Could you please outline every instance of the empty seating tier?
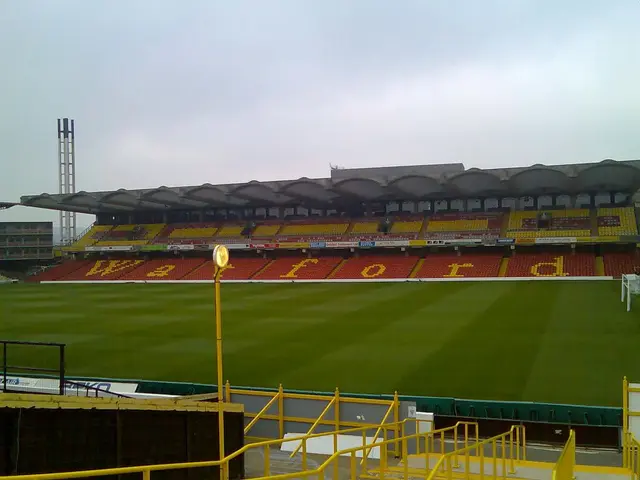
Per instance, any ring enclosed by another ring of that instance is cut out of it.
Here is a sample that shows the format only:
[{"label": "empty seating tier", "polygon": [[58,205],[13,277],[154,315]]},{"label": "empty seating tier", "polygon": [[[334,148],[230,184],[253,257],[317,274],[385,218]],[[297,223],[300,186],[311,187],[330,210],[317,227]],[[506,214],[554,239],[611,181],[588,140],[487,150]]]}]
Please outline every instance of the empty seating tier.
[{"label": "empty seating tier", "polygon": [[415,276],[417,278],[453,278],[476,277],[497,277],[499,272],[500,264],[502,256],[498,254],[459,255],[451,254],[428,255]]},{"label": "empty seating tier", "polygon": [[114,227],[107,225],[93,225],[88,232],[73,244],[72,247],[77,248],[81,248],[93,245],[99,240],[109,231]]},{"label": "empty seating tier", "polygon": [[393,233],[419,233],[422,228],[423,223],[425,219],[408,219],[406,220],[397,220],[392,224],[390,232]]},{"label": "empty seating tier", "polygon": [[94,245],[99,246],[137,245],[143,245],[147,244],[157,236],[164,228],[165,224],[145,224],[143,225],[117,225],[109,231],[105,233],[99,241]]},{"label": "empty seating tier", "polygon": [[339,279],[363,279],[386,278],[407,278],[416,264],[419,258],[414,256],[392,255],[369,255],[358,258],[354,258],[347,260],[332,278]]},{"label": "empty seating tier", "polygon": [[609,276],[620,277],[624,274],[630,274],[635,273],[637,268],[640,267],[640,259],[636,253],[626,252],[621,252],[617,253],[610,253],[603,256],[605,275]]},{"label": "empty seating tier", "polygon": [[598,234],[604,236],[633,235],[637,235],[638,231],[635,213],[633,207],[616,207],[612,208],[599,208],[597,211]]},{"label": "empty seating tier", "polygon": [[86,267],[91,262],[84,260],[80,261],[70,260],[59,265],[52,267],[45,271],[39,274],[29,278],[29,282],[54,281],[63,279],[83,267]]},{"label": "empty seating tier", "polygon": [[283,280],[324,279],[331,273],[341,260],[339,257],[327,257],[311,258],[291,257],[278,259],[269,264],[264,270],[255,275],[254,279],[265,280]]},{"label": "empty seating tier", "polygon": [[508,231],[507,235],[512,238],[531,238],[554,237],[583,237],[591,235],[591,226],[590,213],[588,209],[568,209],[566,210],[526,211],[515,211],[510,214],[508,225]]},{"label": "empty seating tier", "polygon": [[328,235],[341,235],[345,233],[349,225],[349,222],[339,222],[335,221],[330,223],[299,223],[287,224],[283,226],[278,235],[289,236],[305,236]]},{"label": "empty seating tier", "polygon": [[224,225],[219,229],[217,233],[217,237],[241,237],[243,231],[245,227],[243,225],[239,225]]},{"label": "empty seating tier", "polygon": [[356,222],[352,224],[351,234],[374,234],[378,233],[378,230],[380,223],[375,221],[362,221],[360,222]]},{"label": "empty seating tier", "polygon": [[180,280],[189,273],[202,265],[206,260],[202,258],[182,259],[156,259],[145,262],[135,269],[127,273],[120,277],[121,280],[143,280],[147,281],[168,280]]},{"label": "empty seating tier", "polygon": [[281,224],[261,224],[256,226],[252,233],[252,237],[268,237],[266,238],[274,237],[278,232],[281,227]]},{"label": "empty seating tier", "polygon": [[105,280],[116,280],[136,269],[142,265],[144,261],[140,259],[121,259],[117,260],[98,260],[89,262],[85,265],[59,280],[84,280],[88,281]]},{"label": "empty seating tier", "polygon": [[426,238],[442,239],[463,238],[498,238],[503,219],[503,213],[482,213],[453,213],[435,214],[429,219],[426,230]]},{"label": "empty seating tier", "polygon": [[[232,258],[228,266],[223,272],[221,278],[224,280],[247,280],[252,278],[255,273],[261,270],[269,261],[262,258]],[[196,269],[186,276],[183,280],[213,280],[214,268],[213,262],[207,261],[200,267]]]},{"label": "empty seating tier", "polygon": [[561,253],[555,254],[551,253],[529,254],[518,254],[510,258],[507,270],[507,277],[556,277],[579,276],[591,276],[595,275],[595,259],[594,255],[585,253],[567,254]]}]

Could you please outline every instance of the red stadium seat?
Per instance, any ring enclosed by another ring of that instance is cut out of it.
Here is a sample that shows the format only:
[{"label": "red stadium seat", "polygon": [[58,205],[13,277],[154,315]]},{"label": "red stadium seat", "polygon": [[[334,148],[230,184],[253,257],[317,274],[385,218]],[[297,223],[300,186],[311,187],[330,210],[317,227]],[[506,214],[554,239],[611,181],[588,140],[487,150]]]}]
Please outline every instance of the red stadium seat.
[{"label": "red stadium seat", "polygon": [[518,254],[510,258],[507,271],[507,277],[553,277],[576,276],[591,276],[595,275],[595,259],[594,255],[585,253],[568,254],[564,253],[534,253],[532,254],[525,253]]},{"label": "red stadium seat", "polygon": [[145,262],[138,268],[123,275],[120,280],[143,280],[147,281],[162,280],[177,280],[181,279],[194,270],[201,266],[206,260],[202,258],[176,259],[156,259]]},{"label": "red stadium seat", "polygon": [[256,275],[253,279],[268,280],[285,280],[308,279],[325,279],[341,261],[341,257],[300,258],[302,257],[290,257],[278,259],[271,263],[267,268]]},{"label": "red stadium seat", "polygon": [[[231,258],[230,263],[223,273],[221,278],[224,280],[246,280],[250,278],[267,264],[269,261],[261,258]],[[212,280],[214,272],[214,266],[212,261],[208,260],[201,266],[184,277],[184,280]]]},{"label": "red stadium seat", "polygon": [[117,280],[141,266],[145,262],[140,259],[112,259],[110,260],[103,260],[89,261],[86,265],[59,279],[60,280],[84,280],[89,281],[112,280]]},{"label": "red stadium seat", "polygon": [[408,277],[419,258],[415,256],[391,255],[368,255],[358,258],[351,258],[337,271],[333,278],[338,279],[362,279],[385,278],[406,278]]},{"label": "red stadium seat", "polygon": [[502,256],[498,254],[482,254],[462,255],[460,256],[452,254],[434,254],[426,257],[421,267],[417,273],[415,278],[452,278],[475,277],[497,277],[498,275]]},{"label": "red stadium seat", "polygon": [[640,266],[640,258],[635,253],[627,252],[619,252],[613,253],[604,254],[603,259],[604,263],[605,275],[609,276],[620,277],[624,274],[628,274],[635,273],[635,269]]},{"label": "red stadium seat", "polygon": [[41,273],[29,278],[28,282],[54,281],[62,279],[83,267],[85,267],[91,262],[84,260],[70,260],[53,267]]}]

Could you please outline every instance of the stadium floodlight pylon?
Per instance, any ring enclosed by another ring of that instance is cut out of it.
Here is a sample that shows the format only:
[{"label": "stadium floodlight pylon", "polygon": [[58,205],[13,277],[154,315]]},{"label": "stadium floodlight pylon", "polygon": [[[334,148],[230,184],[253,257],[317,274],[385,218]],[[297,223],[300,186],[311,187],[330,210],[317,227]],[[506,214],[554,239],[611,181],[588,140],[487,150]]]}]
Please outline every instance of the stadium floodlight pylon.
[{"label": "stadium floodlight pylon", "polygon": [[[75,136],[74,121],[67,118],[57,119],[58,137],[58,158],[59,180],[59,193],[62,195],[71,195],[76,193],[75,176]],[[71,244],[76,238],[76,212],[60,210],[60,214],[61,244]]]},{"label": "stadium floodlight pylon", "polygon": [[640,275],[634,274],[622,274],[621,291],[621,300],[623,303],[626,299],[626,309],[628,313],[631,309],[631,296],[640,294]]}]

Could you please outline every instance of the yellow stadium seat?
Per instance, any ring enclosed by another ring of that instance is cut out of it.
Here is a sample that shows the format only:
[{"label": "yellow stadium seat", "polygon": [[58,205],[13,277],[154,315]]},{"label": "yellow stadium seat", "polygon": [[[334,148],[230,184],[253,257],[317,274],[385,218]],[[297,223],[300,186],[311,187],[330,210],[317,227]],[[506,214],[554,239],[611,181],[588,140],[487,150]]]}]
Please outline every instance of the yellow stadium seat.
[{"label": "yellow stadium seat", "polygon": [[352,234],[374,234],[378,232],[379,222],[358,222],[353,224],[353,227],[351,231]]},{"label": "yellow stadium seat", "polygon": [[218,230],[217,235],[219,237],[237,237],[242,236],[242,232],[245,227],[240,225],[224,225]]},{"label": "yellow stadium seat", "polygon": [[348,227],[349,223],[325,223],[321,224],[299,224],[285,225],[279,233],[281,235],[298,235],[302,236],[307,235],[341,235],[345,233]]},{"label": "yellow stadium seat", "polygon": [[187,227],[185,228],[176,228],[169,234],[169,238],[176,239],[205,238],[209,238],[214,236],[217,231],[217,227],[206,227],[202,228],[192,227]]},{"label": "yellow stadium seat", "polygon": [[391,228],[391,233],[419,233],[421,229],[423,224],[423,220],[417,220],[413,221],[395,221]]},{"label": "yellow stadium seat", "polygon": [[257,237],[271,237],[275,236],[280,228],[280,225],[276,224],[270,225],[259,225],[253,230],[252,236]]},{"label": "yellow stadium seat", "polygon": [[[638,231],[634,207],[614,207],[612,208],[598,208],[597,213],[599,223],[598,230],[598,234],[604,236],[634,235],[638,235]],[[619,217],[619,225],[602,225],[601,222],[605,219],[600,217]]]}]

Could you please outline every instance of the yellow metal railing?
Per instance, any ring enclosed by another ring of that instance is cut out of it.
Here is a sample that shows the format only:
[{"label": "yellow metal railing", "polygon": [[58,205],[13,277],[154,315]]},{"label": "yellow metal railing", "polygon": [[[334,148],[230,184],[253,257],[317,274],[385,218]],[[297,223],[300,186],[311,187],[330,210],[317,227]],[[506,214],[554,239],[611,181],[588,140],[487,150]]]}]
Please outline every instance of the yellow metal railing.
[{"label": "yellow metal railing", "polygon": [[[264,460],[256,475],[248,475],[244,478],[279,479],[300,478],[314,476],[321,478],[329,466],[334,469],[334,478],[338,478],[338,461],[340,456],[350,456],[350,480],[357,480],[359,473],[357,458],[362,456],[365,460],[372,448],[379,448],[380,466],[382,472],[386,472],[388,467],[387,459],[391,450],[390,446],[397,442],[402,445],[401,452],[406,464],[409,441],[415,441],[417,445],[437,445],[440,441],[443,447],[445,437],[450,437],[462,427],[467,431],[470,424],[477,430],[477,424],[470,422],[460,422],[454,426],[428,432],[419,432],[419,419],[406,419],[398,425],[392,423],[382,426],[384,436],[387,437],[388,432],[400,428],[403,432],[409,422],[415,422],[416,432],[401,438],[393,438],[374,443],[367,443],[367,430],[374,430],[370,426],[331,432],[306,435],[284,439],[279,439],[249,444],[220,460],[197,462],[152,465],[44,474],[17,475],[6,477],[0,477],[0,480],[62,480],[78,478],[87,478],[142,473],[142,480],[150,480],[151,472],[212,467],[217,467],[223,469],[224,478],[228,478],[229,463],[239,456],[254,450],[263,454]],[[362,433],[362,445],[340,451],[335,451],[327,460],[314,470],[308,470],[307,444],[310,439],[320,437]],[[271,450],[287,442],[301,442],[301,471],[278,475],[272,475]],[[461,441],[468,443],[470,439],[465,437]],[[360,469],[367,469],[367,461]]]},{"label": "yellow metal railing", "polygon": [[630,478],[634,480],[640,480],[640,443],[631,432],[625,432],[623,439],[623,467],[629,469],[631,474]]},{"label": "yellow metal railing", "polygon": [[[477,476],[481,479],[505,479],[515,473],[515,462],[526,459],[526,441],[525,430],[523,426],[515,425],[507,432],[490,438],[452,451],[441,456],[431,470],[429,460],[426,461],[426,468],[431,471],[427,477],[425,474],[425,480],[431,480],[444,477],[449,480],[454,478],[468,480]],[[476,456],[478,468],[477,472],[472,471],[471,465],[472,461],[471,456]],[[461,458],[465,464],[459,472]],[[486,452],[487,448],[491,452],[488,456]]]},{"label": "yellow metal railing", "polygon": [[569,437],[563,449],[559,458],[554,467],[552,474],[552,480],[573,480],[576,461],[575,457],[576,455],[576,443],[575,432],[571,429]]}]

